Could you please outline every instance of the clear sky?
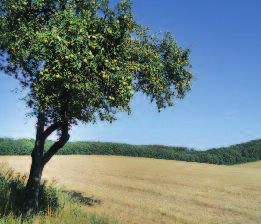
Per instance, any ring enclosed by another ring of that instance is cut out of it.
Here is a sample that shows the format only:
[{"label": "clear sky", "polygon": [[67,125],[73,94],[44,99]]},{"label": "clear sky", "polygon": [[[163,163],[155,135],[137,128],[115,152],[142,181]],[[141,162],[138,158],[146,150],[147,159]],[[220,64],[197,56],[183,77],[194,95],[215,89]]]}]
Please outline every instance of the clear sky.
[{"label": "clear sky", "polygon": [[[134,19],[145,26],[149,26],[152,32],[171,31],[180,46],[191,49],[191,62],[194,67],[190,70],[198,79],[192,81],[192,89],[183,100],[175,100],[175,106],[158,113],[155,104],[151,104],[145,96],[139,94],[134,97],[131,104],[133,111],[132,115],[118,114],[118,120],[111,124],[102,121],[96,124],[80,125],[72,128],[70,141],[89,141],[116,142],[142,145],[147,144],[155,144],[175,146],[183,146],[200,150],[231,145],[261,138],[261,87],[260,55],[261,49],[261,31],[260,27],[261,17],[260,11],[261,5],[261,0],[221,0],[217,1],[201,0],[184,0],[180,1],[170,0],[133,0]],[[35,138],[35,119],[25,117],[27,110],[24,103],[18,100],[18,95],[9,91],[18,86],[17,82],[0,72],[0,137],[25,138]],[[50,139],[56,139],[54,134]]]}]

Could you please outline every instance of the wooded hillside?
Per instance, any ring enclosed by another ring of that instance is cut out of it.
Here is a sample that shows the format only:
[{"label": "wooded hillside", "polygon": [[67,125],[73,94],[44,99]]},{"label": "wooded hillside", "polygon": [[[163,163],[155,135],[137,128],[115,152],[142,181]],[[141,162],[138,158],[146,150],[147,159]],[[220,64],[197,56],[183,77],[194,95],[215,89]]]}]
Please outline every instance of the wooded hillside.
[{"label": "wooded hillside", "polygon": [[[62,149],[58,151],[57,155],[114,155],[136,157],[142,157],[159,159],[174,160],[214,164],[223,165],[231,165],[249,162],[252,162],[261,160],[261,140],[254,140],[249,142],[235,145],[229,147],[215,148],[204,151],[201,151],[184,147],[176,147],[156,145],[132,145],[119,143],[97,142],[68,142]],[[34,146],[35,139],[20,139],[16,140],[9,138],[0,138],[0,155],[30,155]],[[46,150],[55,142],[48,140],[45,145]]]}]

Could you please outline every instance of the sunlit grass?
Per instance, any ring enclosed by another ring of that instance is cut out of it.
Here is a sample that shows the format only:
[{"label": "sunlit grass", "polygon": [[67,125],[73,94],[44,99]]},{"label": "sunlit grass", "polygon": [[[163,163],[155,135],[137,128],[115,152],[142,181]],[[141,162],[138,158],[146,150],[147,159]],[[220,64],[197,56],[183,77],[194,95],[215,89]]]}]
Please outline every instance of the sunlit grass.
[{"label": "sunlit grass", "polygon": [[42,181],[39,196],[39,210],[36,214],[29,218],[25,218],[22,212],[23,194],[28,176],[17,173],[5,163],[0,163],[0,223],[17,224],[21,223],[25,224],[28,223],[32,224],[51,223],[55,224],[58,223],[86,223],[95,224],[118,223],[113,217],[107,217],[104,215],[98,215],[93,212],[83,211],[83,204],[71,196],[70,192],[65,193],[65,190],[61,187],[59,188],[55,187],[55,181],[49,182],[46,179]]},{"label": "sunlit grass", "polygon": [[[92,215],[103,220],[115,218],[122,223],[261,223],[261,171],[261,162],[257,162],[231,166],[207,164],[144,158],[136,158],[117,156],[84,156],[55,156],[45,168],[43,175],[47,179],[57,178],[57,186],[65,185],[63,190],[72,192],[71,196],[85,202],[86,206],[82,203],[70,205],[67,211],[78,211],[77,215],[72,215],[72,219],[68,218],[65,207],[57,212],[55,216],[50,216],[50,220],[65,220],[61,223],[66,223],[68,219],[73,223],[92,223],[89,221],[75,220],[83,214],[90,214],[91,220],[95,219]],[[0,157],[0,161],[5,161],[18,171],[27,172],[32,158],[25,156]]]}]

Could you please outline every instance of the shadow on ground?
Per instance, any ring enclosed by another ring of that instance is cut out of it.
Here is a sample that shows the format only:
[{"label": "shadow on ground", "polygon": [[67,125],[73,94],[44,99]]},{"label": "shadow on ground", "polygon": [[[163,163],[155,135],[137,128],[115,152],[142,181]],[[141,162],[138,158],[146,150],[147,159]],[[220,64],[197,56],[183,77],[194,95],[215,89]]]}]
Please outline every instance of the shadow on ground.
[{"label": "shadow on ground", "polygon": [[100,200],[93,199],[93,197],[87,197],[82,195],[82,193],[74,191],[69,191],[63,190],[63,192],[69,194],[72,198],[77,200],[84,204],[84,205],[89,206],[101,205],[102,203],[102,201]]}]

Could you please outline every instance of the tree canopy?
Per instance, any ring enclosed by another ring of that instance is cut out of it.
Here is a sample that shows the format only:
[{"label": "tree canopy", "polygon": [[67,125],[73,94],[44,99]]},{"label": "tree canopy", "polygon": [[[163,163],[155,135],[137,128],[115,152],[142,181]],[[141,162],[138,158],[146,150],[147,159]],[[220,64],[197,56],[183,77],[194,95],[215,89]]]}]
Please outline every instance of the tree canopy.
[{"label": "tree canopy", "polygon": [[102,120],[107,120],[111,122],[116,119],[115,115],[119,111],[132,112],[129,103],[135,92],[139,91],[145,93],[152,101],[156,102],[159,111],[167,106],[174,106],[173,97],[182,98],[191,89],[190,82],[193,76],[187,68],[191,67],[189,60],[190,49],[183,50],[177,43],[170,32],[166,32],[163,38],[158,38],[159,34],[149,34],[149,28],[145,28],[133,20],[132,1],[128,0],[118,2],[112,10],[109,6],[109,0],[87,0],[83,1],[75,0],[6,0],[0,2],[0,52],[1,56],[0,69],[19,80],[26,93],[25,100],[35,116],[41,111],[44,113],[46,121],[45,125],[65,121],[70,124],[75,124],[79,121],[86,122],[96,122],[97,116]]}]

